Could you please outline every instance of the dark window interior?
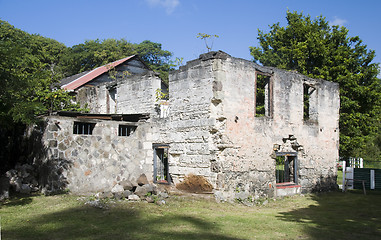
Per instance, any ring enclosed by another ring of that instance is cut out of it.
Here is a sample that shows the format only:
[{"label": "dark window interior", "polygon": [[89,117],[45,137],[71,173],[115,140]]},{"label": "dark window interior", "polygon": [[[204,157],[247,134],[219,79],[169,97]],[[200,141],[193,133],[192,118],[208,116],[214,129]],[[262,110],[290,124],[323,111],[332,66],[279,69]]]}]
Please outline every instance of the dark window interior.
[{"label": "dark window interior", "polygon": [[119,129],[118,134],[120,136],[129,136],[134,133],[137,127],[138,126],[126,125],[119,125]]},{"label": "dark window interior", "polygon": [[163,183],[170,184],[171,182],[169,171],[168,156],[168,146],[158,145],[160,146],[154,146],[154,182],[157,183]]},{"label": "dark window interior", "polygon": [[78,122],[74,122],[73,129],[73,134],[79,134],[88,135],[92,135],[94,127],[95,127],[95,123]]}]

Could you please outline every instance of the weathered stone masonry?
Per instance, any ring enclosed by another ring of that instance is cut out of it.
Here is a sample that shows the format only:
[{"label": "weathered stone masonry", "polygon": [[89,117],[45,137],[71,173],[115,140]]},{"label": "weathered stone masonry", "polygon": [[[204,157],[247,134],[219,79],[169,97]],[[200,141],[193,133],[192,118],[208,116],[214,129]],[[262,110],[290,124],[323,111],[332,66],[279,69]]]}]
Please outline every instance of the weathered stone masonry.
[{"label": "weathered stone masonry", "polygon": [[[153,175],[154,146],[168,146],[168,169],[172,183],[179,183],[188,174],[202,175],[213,185],[215,193],[222,199],[234,198],[238,193],[242,196],[259,197],[281,195],[279,190],[283,185],[276,181],[277,158],[284,158],[289,164],[284,172],[290,171],[288,187],[300,189],[305,192],[336,187],[336,172],[335,163],[338,158],[338,146],[339,92],[338,84],[316,79],[312,79],[297,73],[261,66],[246,60],[234,58],[223,52],[212,52],[200,56],[200,58],[189,62],[169,75],[169,99],[165,106],[169,106],[169,114],[163,114],[158,111],[161,107],[155,96],[155,90],[164,87],[156,75],[149,71],[139,71],[135,74],[118,80],[104,79],[97,84],[91,82],[76,90],[78,99],[82,104],[88,103],[93,114],[90,118],[95,124],[92,135],[81,135],[72,133],[74,122],[82,122],[84,118],[64,116],[52,116],[47,118],[47,127],[44,133],[43,142],[49,154],[46,158],[65,159],[71,164],[62,172],[71,191],[80,193],[102,191],[108,190],[123,180],[133,181],[143,172],[151,182],[156,180]],[[256,87],[259,74],[265,76],[268,81],[264,91],[264,116],[256,116]],[[149,118],[137,122],[115,121],[120,114],[148,114]],[[131,136],[118,136],[119,125],[137,125],[136,131]],[[105,120],[106,115],[111,119]]]},{"label": "weathered stone masonry", "polygon": [[[170,162],[176,166],[171,169],[172,173],[182,174],[193,173],[206,176],[214,186],[216,191],[220,191],[227,198],[238,191],[245,191],[255,196],[272,196],[276,194],[275,163],[275,152],[273,148],[275,144],[280,145],[279,152],[294,152],[298,157],[298,182],[304,191],[315,189],[334,187],[336,171],[335,162],[338,157],[338,143],[339,93],[337,84],[321,80],[312,79],[296,73],[260,66],[245,60],[233,58],[223,52],[206,54],[182,67],[170,76],[170,97],[171,111],[169,132],[175,136],[170,146]],[[255,94],[256,74],[266,74],[271,76],[268,103],[268,116],[255,117]],[[314,99],[310,99],[311,119],[303,120],[303,86],[307,84],[315,88]]]},{"label": "weathered stone masonry", "polygon": [[[142,173],[152,172],[152,135],[150,132],[150,125],[145,122],[108,121],[93,119],[86,121],[77,119],[77,121],[85,122],[95,124],[92,135],[73,134],[73,117],[57,116],[48,118],[48,126],[44,134],[44,145],[49,146],[45,161],[54,160],[59,159],[60,162],[66,162],[66,169],[62,169],[63,177],[57,181],[66,180],[68,189],[72,192],[77,193],[90,193],[99,192],[107,190],[110,191],[113,186],[122,181],[136,181]],[[119,136],[118,129],[120,125],[134,126],[137,129],[129,136]],[[54,190],[48,184],[47,189]],[[53,182],[53,185],[58,184]]]}]

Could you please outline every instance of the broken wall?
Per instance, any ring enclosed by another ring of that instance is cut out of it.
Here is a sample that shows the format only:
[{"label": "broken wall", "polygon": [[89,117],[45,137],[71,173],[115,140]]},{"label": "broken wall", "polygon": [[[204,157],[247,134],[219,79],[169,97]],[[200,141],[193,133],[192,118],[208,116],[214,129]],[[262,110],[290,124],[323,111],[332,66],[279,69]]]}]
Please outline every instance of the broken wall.
[{"label": "broken wall", "polygon": [[[298,182],[304,191],[309,191],[335,187],[336,172],[335,163],[338,158],[338,143],[339,95],[338,84],[321,80],[312,79],[297,73],[261,66],[246,60],[234,58],[222,52],[212,52],[200,56],[199,60],[194,60],[170,75],[170,100],[171,106],[170,131],[173,141],[170,147],[171,172],[179,175],[191,173],[205,176],[213,185],[216,192],[226,198],[230,198],[239,192],[246,192],[255,197],[274,196],[276,183],[275,172],[275,156],[274,145],[280,145],[279,151],[288,151],[296,153],[298,157]],[[255,98],[257,74],[268,75],[270,80],[266,93],[266,116],[256,117]],[[304,96],[303,91],[306,84],[315,88],[314,94],[310,99],[310,119],[304,119]]]},{"label": "broken wall", "polygon": [[210,118],[210,112],[209,110],[213,94],[212,87],[214,76],[211,62],[198,59],[188,63],[187,66],[182,67],[169,75],[169,92],[170,114],[167,127],[167,140],[170,144],[169,153],[169,163],[170,171],[176,184],[183,179],[185,175],[192,174],[205,176],[210,180],[216,179],[210,170],[210,162],[213,157],[213,152],[210,148],[209,142],[211,125],[215,125]]},{"label": "broken wall", "polygon": [[[74,193],[91,193],[111,190],[113,186],[120,182],[125,180],[133,182],[142,174],[146,174],[147,178],[152,181],[152,136],[151,127],[149,122],[132,122],[77,119],[69,117],[55,116],[46,117],[46,128],[43,135],[42,141],[45,153],[40,159],[35,159],[35,164],[48,166],[56,165],[61,167],[57,169],[46,169],[44,178],[47,181],[41,186],[51,190],[58,190],[53,188],[64,188],[69,190]],[[91,135],[73,134],[73,127],[75,121],[95,124]],[[119,136],[118,131],[119,125],[123,125],[136,126],[136,130],[129,136]],[[59,171],[59,174],[54,174],[51,170]],[[54,164],[46,164],[50,162]],[[56,176],[60,176],[59,180]]]},{"label": "broken wall", "polygon": [[124,78],[109,82],[104,82],[97,85],[86,85],[77,90],[77,101],[84,107],[87,103],[87,106],[90,110],[91,113],[104,114],[122,114],[155,113],[156,93],[157,90],[162,88],[161,80],[153,73],[150,72],[143,75],[138,74],[127,76]]}]

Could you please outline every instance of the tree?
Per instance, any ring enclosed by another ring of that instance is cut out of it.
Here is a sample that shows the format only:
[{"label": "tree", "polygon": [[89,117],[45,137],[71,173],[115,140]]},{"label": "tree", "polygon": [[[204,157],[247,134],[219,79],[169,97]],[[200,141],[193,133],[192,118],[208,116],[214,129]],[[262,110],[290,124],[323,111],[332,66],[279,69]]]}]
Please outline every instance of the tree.
[{"label": "tree", "polygon": [[98,40],[89,40],[82,44],[79,44],[67,49],[64,55],[63,60],[60,64],[64,70],[66,76],[70,76],[84,71],[91,70],[95,68],[120,59],[133,55],[139,55],[146,64],[152,68],[152,70],[159,72],[160,76],[164,81],[168,81],[168,73],[171,68],[171,64],[170,59],[173,53],[161,49],[161,43],[156,43],[146,40],[137,45],[129,42],[124,39],[119,40],[113,39],[108,39],[102,40],[96,39]]},{"label": "tree", "polygon": [[4,127],[16,123],[30,124],[36,120],[36,116],[51,111],[73,109],[77,107],[69,102],[70,95],[64,91],[52,91],[52,85],[63,77],[59,64],[61,58],[66,46],[54,40],[37,35],[32,35],[15,28],[5,21],[0,21],[0,53],[2,57],[0,64],[0,113],[1,121],[0,126]]},{"label": "tree", "polygon": [[314,19],[301,13],[287,11],[287,27],[281,27],[279,23],[271,25],[268,33],[258,30],[259,47],[250,47],[251,55],[263,65],[272,66],[288,70],[295,70],[310,77],[323,79],[340,83],[340,155],[344,157],[355,157],[364,155],[369,142],[373,142],[379,139],[379,129],[381,102],[381,91],[380,81],[377,77],[379,70],[379,64],[373,62],[375,51],[369,50],[358,36],[348,37],[348,30],[344,27],[332,26],[321,16]]},{"label": "tree", "polygon": [[67,92],[51,89],[52,84],[62,78],[62,74],[59,65],[60,59],[66,46],[54,40],[42,37],[38,35],[32,35],[15,28],[7,22],[0,20],[0,54],[1,58],[0,65],[0,158],[2,161],[2,166],[1,171],[7,171],[17,160],[19,137],[25,129],[25,125],[38,121],[39,115],[59,110],[77,110],[78,106],[71,103],[71,96]]},{"label": "tree", "polygon": [[138,44],[137,44],[135,49],[137,54],[142,58],[151,69],[158,72],[159,73],[159,77],[167,83],[168,83],[168,74],[169,72],[172,68],[172,64],[170,58],[172,57],[172,53],[166,50],[162,50],[162,45],[159,43],[155,43],[148,40],[146,40]]}]

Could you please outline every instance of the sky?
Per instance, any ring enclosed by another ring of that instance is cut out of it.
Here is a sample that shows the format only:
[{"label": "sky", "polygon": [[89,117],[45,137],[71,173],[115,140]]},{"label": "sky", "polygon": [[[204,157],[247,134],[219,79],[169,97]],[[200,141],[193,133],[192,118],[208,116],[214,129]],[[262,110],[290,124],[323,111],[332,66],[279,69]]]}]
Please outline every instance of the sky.
[{"label": "sky", "polygon": [[269,32],[269,25],[279,22],[281,26],[286,26],[286,10],[300,12],[313,18],[322,15],[332,24],[344,26],[349,29],[349,36],[359,36],[369,48],[376,51],[375,62],[381,62],[381,0],[375,0],[309,0],[172,0],[43,0],[0,0],[0,19],[8,22],[15,27],[32,34],[36,34],[57,40],[69,47],[83,43],[87,40],[114,38],[126,40],[133,43],[139,43],[145,40],[161,43],[164,50],[172,51],[174,57],[183,58],[184,62],[196,59],[201,54],[206,52],[205,42],[196,36],[199,32],[220,36],[213,41],[213,50],[221,50],[235,57],[252,60],[248,46],[258,46],[258,29]]}]

